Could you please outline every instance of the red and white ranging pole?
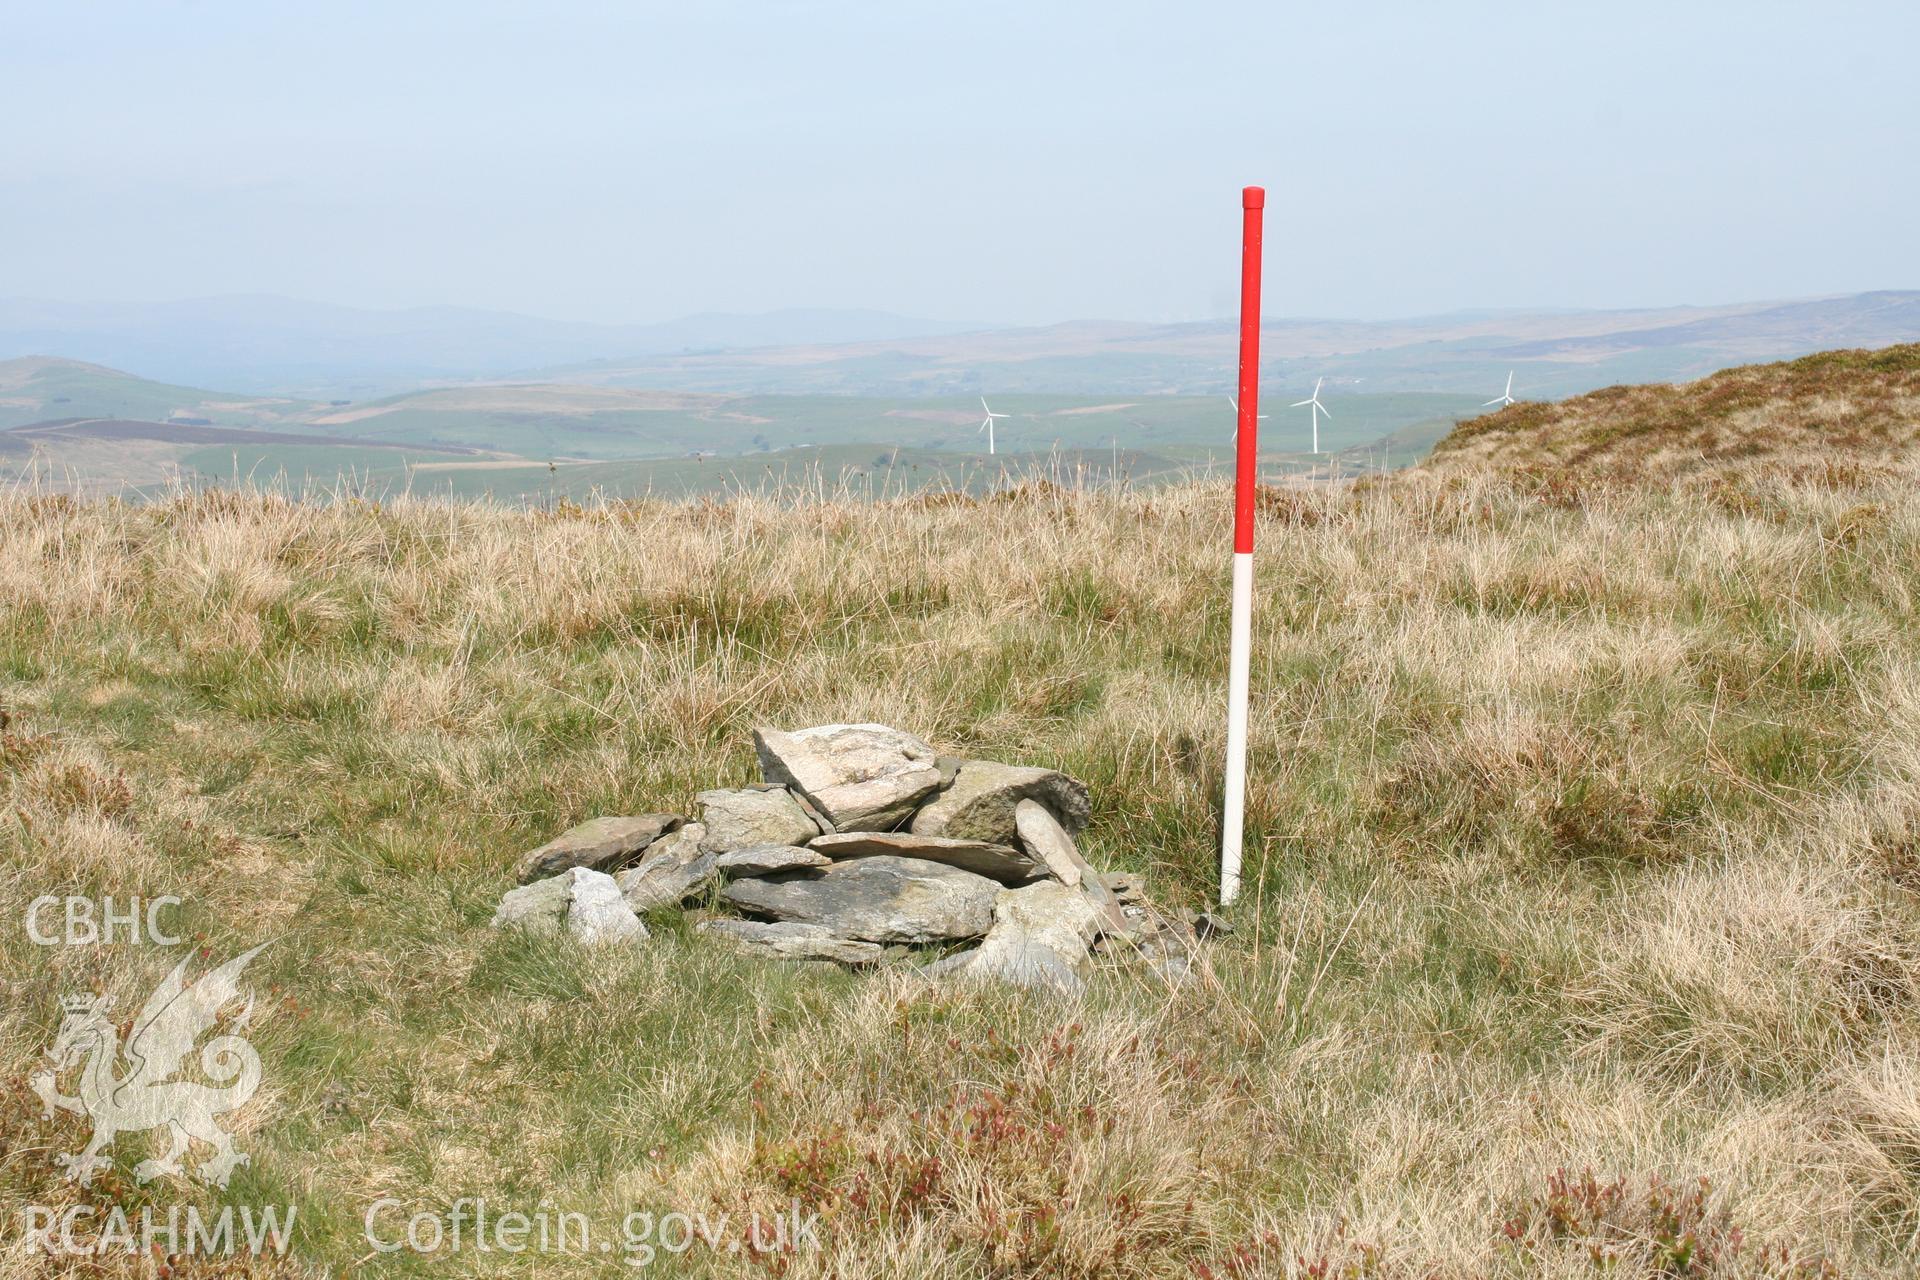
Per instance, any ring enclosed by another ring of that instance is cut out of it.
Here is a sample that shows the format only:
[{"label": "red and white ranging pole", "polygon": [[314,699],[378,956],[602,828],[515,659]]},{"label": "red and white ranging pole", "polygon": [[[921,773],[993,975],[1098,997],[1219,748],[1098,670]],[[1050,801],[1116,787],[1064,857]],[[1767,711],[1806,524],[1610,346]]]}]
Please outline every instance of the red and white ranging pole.
[{"label": "red and white ranging pole", "polygon": [[1220,903],[1233,903],[1240,892],[1247,746],[1257,442],[1262,235],[1265,192],[1261,186],[1244,187],[1241,311],[1235,470],[1235,487],[1227,744],[1222,829]]}]

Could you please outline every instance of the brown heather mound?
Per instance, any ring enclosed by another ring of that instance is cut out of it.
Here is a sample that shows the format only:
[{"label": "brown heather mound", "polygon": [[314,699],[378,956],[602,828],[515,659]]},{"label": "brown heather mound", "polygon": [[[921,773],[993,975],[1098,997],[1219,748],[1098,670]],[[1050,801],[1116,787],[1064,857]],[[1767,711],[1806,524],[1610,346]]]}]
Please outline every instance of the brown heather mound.
[{"label": "brown heather mound", "polygon": [[1610,387],[1557,403],[1523,402],[1460,424],[1434,450],[1430,465],[1446,468],[1466,464],[1507,469],[1569,470],[1586,477],[1667,481],[1767,473],[1815,478],[1829,475],[1836,467],[1893,473],[1911,470],[1920,459],[1920,343],[1874,350],[1833,350],[1790,361],[1729,369],[1693,383]]}]

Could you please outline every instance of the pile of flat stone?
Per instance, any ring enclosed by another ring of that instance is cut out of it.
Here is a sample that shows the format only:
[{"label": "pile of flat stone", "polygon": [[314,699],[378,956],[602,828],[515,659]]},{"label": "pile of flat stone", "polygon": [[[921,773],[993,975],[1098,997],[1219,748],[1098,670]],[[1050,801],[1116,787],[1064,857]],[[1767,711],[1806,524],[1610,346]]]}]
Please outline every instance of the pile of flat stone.
[{"label": "pile of flat stone", "polygon": [[940,957],[922,968],[928,976],[986,978],[1067,993],[1083,990],[1099,947],[1143,959],[1171,982],[1190,978],[1194,939],[1222,926],[1215,917],[1175,920],[1147,904],[1137,877],[1097,872],[1075,846],[1091,812],[1087,786],[1057,770],[943,756],[913,734],[874,723],[754,731],[763,783],[698,793],[696,815],[658,813],[594,819],[527,853],[519,867],[520,886],[502,897],[493,926],[568,932],[586,943],[641,943],[649,936],[641,915],[662,907],[711,906],[719,911],[696,926],[725,945],[771,958],[862,967]]}]

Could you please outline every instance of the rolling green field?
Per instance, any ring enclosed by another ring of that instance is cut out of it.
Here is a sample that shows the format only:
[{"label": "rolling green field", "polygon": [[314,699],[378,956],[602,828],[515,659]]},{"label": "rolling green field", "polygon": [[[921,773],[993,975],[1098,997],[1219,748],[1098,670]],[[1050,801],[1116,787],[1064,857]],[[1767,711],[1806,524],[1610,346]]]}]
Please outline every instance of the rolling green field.
[{"label": "rolling green field", "polygon": [[[800,483],[883,494],[929,488],[979,490],[1012,475],[1044,474],[1064,482],[1158,482],[1231,466],[1234,415],[1225,396],[995,395],[997,453],[987,455],[979,396],[728,395],[551,384],[446,387],[356,404],[247,399],[163,384],[72,361],[24,360],[0,363],[3,476],[98,493],[150,491],[171,484],[249,484],[295,492],[426,493],[530,503],[597,496],[698,495]],[[1278,475],[1318,468],[1379,470],[1411,463],[1480,403],[1470,397],[1439,394],[1344,394],[1329,388],[1319,438],[1325,456],[1310,457],[1310,419],[1272,391],[1260,429],[1262,463]],[[93,418],[161,421],[178,412],[228,428],[264,428],[311,437],[307,441],[205,440],[206,433],[157,429],[137,443],[78,439]],[[18,429],[73,418],[80,427]]]},{"label": "rolling green field", "polygon": [[[577,387],[478,389],[400,397],[343,413],[337,429],[358,437],[423,445],[458,445],[511,453],[537,460],[664,457],[697,451],[743,455],[789,448],[851,443],[956,452],[985,452],[979,397],[955,396],[914,400],[844,396],[669,396],[669,404],[654,408],[651,393],[631,393],[635,407],[583,403]],[[1052,395],[989,396],[995,412],[1013,415],[995,428],[1003,450],[1200,448],[1226,455],[1232,438],[1233,413],[1223,396],[1107,397]],[[1322,448],[1332,451],[1359,446],[1419,424],[1433,424],[1433,438],[1479,406],[1471,397],[1426,394],[1342,395],[1329,391],[1322,399],[1333,417],[1322,421]],[[1269,407],[1261,438],[1269,448],[1305,452],[1310,441],[1306,411]]]},{"label": "rolling green field", "polygon": [[[224,486],[242,485],[307,496],[346,495],[380,498],[402,493],[533,506],[650,497],[675,498],[803,489],[850,498],[883,498],[931,490],[980,493],[1037,478],[1074,488],[1112,484],[1155,485],[1230,472],[1227,451],[1178,446],[1159,451],[1081,449],[980,453],[843,444],[792,448],[743,456],[538,463],[502,459],[478,462],[396,450],[285,446],[204,447],[181,459],[198,479]],[[1395,442],[1391,450],[1375,447],[1311,456],[1262,451],[1262,478],[1269,483],[1304,475],[1351,475],[1412,462],[1417,455],[1412,447]]]},{"label": "rolling green field", "polygon": [[[200,480],[226,484],[244,481],[286,490],[429,494],[520,503],[708,494],[801,484],[881,495],[931,488],[976,491],[1019,476],[1043,475],[1062,483],[1159,482],[1231,467],[1232,412],[1223,399],[1187,397],[1089,403],[1076,397],[1009,396],[993,407],[1014,416],[999,423],[996,455],[988,457],[975,411],[958,399],[917,403],[832,397],[746,397],[673,408],[605,411],[529,424],[444,411],[397,410],[342,425],[362,437],[418,445],[417,452],[343,444],[200,446],[182,455],[181,466]],[[1410,464],[1453,425],[1458,396],[1325,396],[1334,419],[1322,421],[1320,459],[1307,454],[1308,432],[1300,411],[1281,409],[1261,425],[1262,462],[1274,477],[1331,465],[1347,473]],[[540,438],[556,446],[548,456],[454,458],[432,451],[454,441],[472,447],[493,448]]]}]

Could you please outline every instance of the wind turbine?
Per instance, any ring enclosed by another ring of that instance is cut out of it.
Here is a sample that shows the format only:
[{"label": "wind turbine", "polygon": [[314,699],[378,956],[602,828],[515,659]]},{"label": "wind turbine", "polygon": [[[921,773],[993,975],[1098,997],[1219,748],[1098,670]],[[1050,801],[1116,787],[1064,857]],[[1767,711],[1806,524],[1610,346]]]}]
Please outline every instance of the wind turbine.
[{"label": "wind turbine", "polygon": [[981,401],[986,416],[979,429],[987,434],[989,446],[989,454],[993,455],[995,451],[994,423],[996,419],[1009,418],[1015,416],[1007,413],[996,413],[991,410],[982,396]]},{"label": "wind turbine", "polygon": [[[1237,442],[1238,418],[1237,398],[1229,394],[1228,398],[1230,405],[1234,411],[1235,416],[1233,429],[1230,433],[1230,439]],[[1256,414],[1256,420],[1265,420],[1270,416],[1265,414]]]},{"label": "wind turbine", "polygon": [[1494,399],[1484,403],[1482,407],[1497,405],[1504,407],[1515,403],[1515,398],[1511,395],[1514,375],[1510,369],[1505,390],[1502,394]]},{"label": "wind turbine", "polygon": [[1317,455],[1320,451],[1318,445],[1318,418],[1323,412],[1331,420],[1331,414],[1319,400],[1319,394],[1324,378],[1317,378],[1313,393],[1309,398],[1291,405],[1288,407],[1302,407],[1311,406],[1312,426],[1312,452]]}]

